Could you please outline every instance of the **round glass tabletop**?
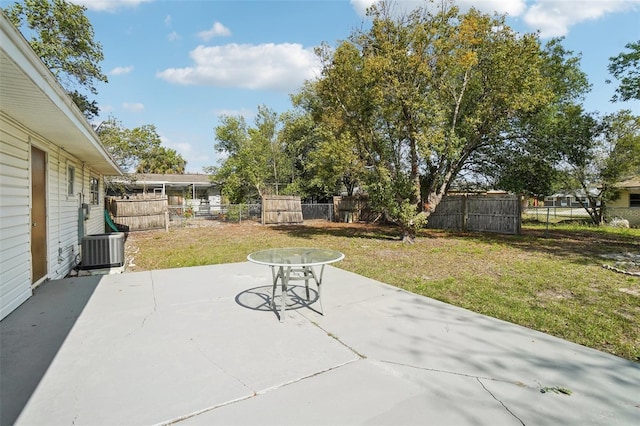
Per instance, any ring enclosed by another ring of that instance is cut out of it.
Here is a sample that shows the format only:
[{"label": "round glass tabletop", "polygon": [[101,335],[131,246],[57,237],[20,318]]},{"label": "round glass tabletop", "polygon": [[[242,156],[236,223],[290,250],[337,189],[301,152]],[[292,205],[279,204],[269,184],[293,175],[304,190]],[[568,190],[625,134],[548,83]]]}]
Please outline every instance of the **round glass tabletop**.
[{"label": "round glass tabletop", "polygon": [[281,266],[296,267],[320,265],[327,264],[339,261],[344,258],[344,254],[335,250],[315,248],[274,248],[255,252],[248,255],[247,258],[250,262],[272,266]]}]

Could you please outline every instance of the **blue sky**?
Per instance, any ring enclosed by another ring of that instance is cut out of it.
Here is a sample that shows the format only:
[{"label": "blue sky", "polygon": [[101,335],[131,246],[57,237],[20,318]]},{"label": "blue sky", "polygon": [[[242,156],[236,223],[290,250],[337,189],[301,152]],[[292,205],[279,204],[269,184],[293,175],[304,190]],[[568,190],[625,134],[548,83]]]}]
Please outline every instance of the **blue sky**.
[{"label": "blue sky", "polygon": [[[218,158],[214,148],[214,129],[221,114],[245,116],[251,124],[258,105],[265,105],[279,112],[290,110],[289,94],[295,92],[304,80],[318,74],[319,65],[312,49],[324,41],[334,46],[363,24],[364,10],[374,0],[225,0],[69,0],[88,7],[87,15],[94,27],[96,40],[102,44],[105,58],[101,65],[109,80],[109,84],[99,84],[97,100],[101,109],[100,121],[112,115],[129,128],[145,124],[155,125],[164,145],[177,150],[187,161],[187,172],[201,173],[203,166],[216,165]],[[615,85],[606,85],[608,58],[624,51],[624,45],[640,39],[640,0],[457,0],[458,5],[465,9],[472,5],[486,12],[509,13],[508,23],[520,32],[540,31],[543,41],[553,36],[565,36],[564,46],[582,54],[582,67],[594,88],[585,101],[586,110],[607,113],[627,108],[640,115],[640,102],[610,104]],[[408,9],[420,2],[406,0],[398,3]]]}]

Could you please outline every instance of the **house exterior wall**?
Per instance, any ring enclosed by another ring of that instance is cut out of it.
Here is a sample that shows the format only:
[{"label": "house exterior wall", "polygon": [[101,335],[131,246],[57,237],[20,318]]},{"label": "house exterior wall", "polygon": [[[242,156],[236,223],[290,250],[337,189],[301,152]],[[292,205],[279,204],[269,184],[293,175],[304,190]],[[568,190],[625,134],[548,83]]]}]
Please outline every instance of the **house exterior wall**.
[{"label": "house exterior wall", "polygon": [[29,217],[30,209],[29,144],[25,141],[29,139],[26,133],[12,126],[8,127],[0,115],[0,164],[0,239],[2,243],[0,249],[0,319],[7,315],[14,309],[31,296],[30,241],[30,222]]},{"label": "house exterior wall", "polygon": [[636,205],[631,206],[631,194],[640,194],[640,190],[635,188],[627,189],[620,189],[620,195],[618,199],[607,203],[606,216],[606,220],[609,221],[616,218],[626,219],[631,227],[640,227],[640,208]]},{"label": "house exterior wall", "polygon": [[[75,157],[5,116],[0,114],[0,238],[2,242],[0,260],[1,279],[0,286],[0,320],[32,295],[31,270],[31,178],[30,155],[32,145],[46,153],[47,273],[44,279],[59,279],[67,275],[75,265],[82,234],[79,224],[83,222],[84,234],[104,233],[104,178]],[[90,203],[90,185],[92,176],[99,180],[98,204],[89,206],[89,219],[79,222],[80,210],[82,202]],[[68,165],[75,168],[74,195],[68,196],[67,177]]]},{"label": "house exterior wall", "polygon": [[607,204],[608,207],[629,207],[630,203],[629,191],[625,189],[621,189],[620,191],[619,198],[615,200],[611,201],[610,200]]}]

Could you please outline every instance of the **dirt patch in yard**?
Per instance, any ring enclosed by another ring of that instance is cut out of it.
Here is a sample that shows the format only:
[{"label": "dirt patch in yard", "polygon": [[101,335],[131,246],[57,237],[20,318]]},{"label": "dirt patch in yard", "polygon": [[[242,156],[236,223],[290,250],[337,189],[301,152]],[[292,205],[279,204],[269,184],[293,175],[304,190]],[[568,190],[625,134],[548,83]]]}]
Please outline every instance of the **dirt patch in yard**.
[{"label": "dirt patch in yard", "polygon": [[536,297],[541,300],[564,300],[573,298],[573,294],[570,290],[564,289],[547,289],[537,293]]},{"label": "dirt patch in yard", "polygon": [[619,288],[618,290],[621,292],[632,295],[638,297],[640,297],[640,288]]}]

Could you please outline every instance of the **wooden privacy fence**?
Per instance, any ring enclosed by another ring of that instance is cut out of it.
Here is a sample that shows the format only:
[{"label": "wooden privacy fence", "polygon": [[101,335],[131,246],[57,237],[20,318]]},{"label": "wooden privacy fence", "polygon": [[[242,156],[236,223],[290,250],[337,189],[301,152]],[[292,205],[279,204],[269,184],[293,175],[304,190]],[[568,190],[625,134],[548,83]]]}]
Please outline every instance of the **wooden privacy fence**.
[{"label": "wooden privacy fence", "polygon": [[168,225],[168,200],[166,196],[138,196],[127,198],[107,197],[106,204],[107,209],[112,216],[114,224],[125,226],[131,231],[164,228]]},{"label": "wooden privacy fence", "polygon": [[435,229],[449,229],[510,234],[520,234],[521,228],[521,204],[519,196],[456,195],[444,197],[435,210],[429,217],[427,227]]},{"label": "wooden privacy fence", "polygon": [[369,206],[368,195],[358,195],[356,196],[333,196],[333,208],[335,213],[334,217],[336,221],[351,223],[349,222],[367,221],[371,220],[371,212]]},{"label": "wooden privacy fence", "polygon": [[286,196],[268,195],[262,197],[262,224],[298,224],[303,222],[302,210],[300,197],[292,196]]}]

